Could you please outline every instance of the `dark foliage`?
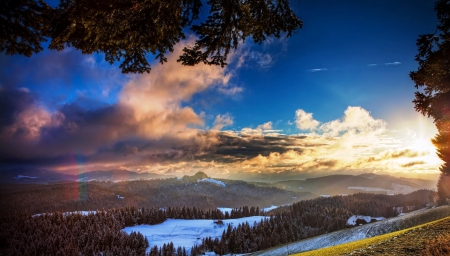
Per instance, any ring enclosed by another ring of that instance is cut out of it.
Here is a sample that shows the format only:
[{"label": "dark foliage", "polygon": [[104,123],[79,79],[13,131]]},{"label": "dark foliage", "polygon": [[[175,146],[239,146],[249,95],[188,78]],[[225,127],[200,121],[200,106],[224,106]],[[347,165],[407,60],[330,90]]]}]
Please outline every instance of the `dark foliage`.
[{"label": "dark foliage", "polygon": [[[133,233],[128,235],[121,231],[124,227],[145,224],[151,225],[161,223],[168,218],[187,219],[209,219],[214,220],[230,218],[238,218],[263,214],[257,207],[243,207],[233,210],[230,215],[224,214],[216,209],[204,211],[193,207],[146,208],[126,207],[126,208],[97,211],[86,216],[76,213],[66,214],[58,212],[32,217],[28,214],[18,214],[3,216],[0,220],[0,255],[96,255],[101,252],[105,255],[144,255],[146,249],[149,245],[147,240],[140,234]],[[392,196],[368,194],[357,194],[344,197],[340,196],[301,201],[272,211],[269,216],[259,223],[250,224],[246,223],[233,227],[229,225],[223,233],[220,239],[204,238],[200,245],[193,247],[190,251],[191,255],[199,255],[205,251],[214,251],[218,254],[241,253],[252,252],[330,232],[345,228],[347,219],[353,214],[391,217],[397,215],[392,208],[396,206],[410,206],[421,207],[428,202],[430,191],[423,190],[406,195],[398,195]],[[170,243],[160,247],[150,247],[150,255],[187,255],[187,250],[180,247],[176,248]]]},{"label": "dark foliage", "polygon": [[121,62],[120,67],[124,73],[139,73],[150,72],[150,65],[146,56],[152,54],[161,64],[167,61],[165,54],[174,50],[174,45],[184,38],[187,27],[199,37],[194,46],[185,48],[184,53],[179,60],[184,65],[194,65],[200,63],[225,66],[227,55],[248,37],[252,37],[256,43],[260,43],[270,36],[280,37],[284,33],[288,38],[296,30],[302,26],[302,22],[298,19],[290,7],[288,0],[233,1],[213,0],[206,1],[209,16],[204,20],[199,19],[203,1],[197,0],[105,0],[100,1],[82,0],[60,0],[60,5],[54,9],[41,0],[2,0],[0,6],[0,49],[8,54],[22,54],[28,56],[42,50],[41,43],[50,37],[50,49],[62,50],[66,47],[74,47],[84,54],[104,53],[107,61],[112,64],[117,61]]},{"label": "dark foliage", "polygon": [[224,254],[245,253],[261,250],[291,242],[335,231],[346,228],[346,223],[349,217],[353,215],[362,215],[392,217],[399,214],[393,210],[395,206],[412,206],[416,208],[422,207],[429,202],[429,196],[432,191],[425,190],[421,190],[407,195],[398,195],[392,196],[368,194],[357,194],[349,196],[339,196],[328,198],[320,198],[301,201],[292,205],[279,208],[271,212],[271,216],[260,223],[255,223],[252,227],[247,223],[233,227],[229,226],[220,239],[207,238],[203,240],[202,244],[191,249],[196,256],[206,251],[213,251],[217,254],[222,255]]},{"label": "dark foliage", "polygon": [[46,26],[49,22],[48,16],[46,15],[47,5],[40,1],[32,0],[2,0],[0,3],[0,51],[9,54],[21,54],[29,57],[34,53],[38,53],[43,49],[41,45],[42,42],[46,41],[45,34]]},{"label": "dark foliage", "polygon": [[[33,217],[21,215],[1,219],[0,240],[0,255],[98,255],[102,252],[105,255],[144,255],[146,249],[149,245],[147,239],[143,237],[141,233],[132,233],[129,235],[122,231],[126,224],[130,224],[134,223],[133,214],[132,209],[124,209],[120,210],[111,210],[107,212],[101,212],[84,216],[80,214],[72,214],[66,215],[59,212]],[[150,211],[146,217],[156,224],[163,221],[160,216],[155,215],[156,211]]]},{"label": "dark foliage", "polygon": [[441,173],[437,183],[437,204],[439,205],[443,205],[447,204],[447,200],[449,200],[450,198],[450,176]]},{"label": "dark foliage", "polygon": [[438,0],[435,4],[435,10],[439,22],[434,33],[420,35],[417,41],[418,53],[415,58],[419,65],[418,70],[410,73],[410,77],[414,82],[417,89],[423,89],[415,93],[415,98],[414,102],[416,111],[433,118],[435,124],[439,132],[432,141],[436,147],[439,156],[444,162],[440,169],[441,172],[448,175],[450,174],[450,1],[446,0]]},{"label": "dark foliage", "polygon": [[[144,255],[149,243],[140,233],[132,233],[128,235],[121,230],[125,227],[146,224],[154,225],[164,222],[167,218],[186,219],[219,219],[248,217],[262,214],[257,207],[245,207],[233,210],[230,215],[225,215],[217,209],[205,211],[187,207],[180,207],[164,209],[150,208],[146,209],[133,207],[126,208],[104,210],[84,215],[77,213],[65,213],[57,212],[31,217],[27,214],[12,215],[0,217],[0,255],[97,255],[101,252],[105,255]],[[161,248],[152,248],[152,251],[156,250],[171,251],[170,255],[181,252],[177,255],[186,255],[186,249],[180,247],[176,251],[172,243]]]}]

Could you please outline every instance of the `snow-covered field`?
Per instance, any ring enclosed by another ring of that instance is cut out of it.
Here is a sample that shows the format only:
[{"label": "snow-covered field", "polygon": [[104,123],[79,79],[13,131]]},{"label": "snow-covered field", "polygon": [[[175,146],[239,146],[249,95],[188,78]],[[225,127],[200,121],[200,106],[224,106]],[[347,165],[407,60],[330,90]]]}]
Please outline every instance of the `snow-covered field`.
[{"label": "snow-covered field", "polygon": [[235,227],[248,221],[250,226],[253,226],[255,221],[260,222],[263,216],[244,217],[243,218],[222,220],[224,225],[219,226],[215,224],[213,220],[191,220],[169,219],[160,224],[154,225],[141,225],[123,228],[123,230],[129,234],[132,232],[139,232],[147,237],[151,248],[156,245],[161,248],[165,242],[166,245],[172,241],[175,247],[181,246],[186,248],[188,251],[193,246],[202,242],[202,238],[210,237],[215,238],[221,238],[223,232],[227,227],[230,222],[233,227]]},{"label": "snow-covered field", "polygon": [[252,254],[253,255],[285,255],[288,253],[297,253],[346,243],[362,239],[376,236],[426,223],[435,220],[446,217],[450,215],[450,206],[444,206],[430,209],[424,209],[404,214],[403,216],[396,217],[377,222],[342,230],[319,236],[292,243],[287,246],[285,245]]}]

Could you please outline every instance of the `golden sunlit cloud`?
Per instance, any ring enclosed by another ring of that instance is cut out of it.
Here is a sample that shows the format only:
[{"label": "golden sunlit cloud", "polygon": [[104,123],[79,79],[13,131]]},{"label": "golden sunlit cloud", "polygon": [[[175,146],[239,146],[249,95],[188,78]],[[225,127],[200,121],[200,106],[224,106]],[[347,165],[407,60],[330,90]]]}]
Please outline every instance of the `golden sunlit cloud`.
[{"label": "golden sunlit cloud", "polygon": [[[41,106],[28,90],[4,90],[0,93],[8,93],[20,103],[20,109],[0,133],[0,139],[7,150],[0,151],[3,155],[22,163],[28,161],[55,170],[71,172],[81,172],[97,170],[126,169],[133,171],[175,175],[180,176],[202,171],[218,177],[239,179],[247,175],[276,175],[281,179],[285,177],[301,178],[309,175],[350,174],[373,172],[395,174],[405,176],[417,175],[423,177],[436,176],[441,163],[430,140],[433,134],[410,122],[401,130],[390,130],[385,120],[374,118],[369,111],[359,106],[349,106],[341,117],[327,122],[320,122],[314,119],[314,114],[299,108],[292,113],[298,134],[287,134],[270,120],[259,125],[231,130],[223,130],[234,125],[233,116],[227,113],[213,115],[195,110],[186,104],[197,94],[209,90],[215,90],[223,95],[233,95],[242,91],[229,83],[233,71],[215,66],[201,65],[181,69],[176,60],[185,44],[180,44],[169,57],[168,64],[155,66],[150,74],[131,76],[120,91],[118,103],[92,110],[83,108],[75,103],[66,105],[54,111],[50,111]],[[205,124],[205,115],[213,120],[212,126]],[[419,119],[422,126],[428,121]]]}]

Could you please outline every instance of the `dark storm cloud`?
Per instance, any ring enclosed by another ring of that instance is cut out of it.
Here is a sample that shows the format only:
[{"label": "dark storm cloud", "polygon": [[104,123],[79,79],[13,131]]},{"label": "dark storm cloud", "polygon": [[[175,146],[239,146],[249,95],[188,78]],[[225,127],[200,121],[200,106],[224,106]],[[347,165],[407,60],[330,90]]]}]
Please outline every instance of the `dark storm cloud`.
[{"label": "dark storm cloud", "polygon": [[126,121],[133,115],[133,111],[125,106],[115,105],[108,105],[92,110],[86,109],[76,104],[64,105],[58,112],[61,117],[59,125],[54,127],[43,127],[41,133],[42,137],[40,143],[45,148],[52,149],[56,149],[60,151],[88,152],[93,153],[101,146],[105,144],[112,143],[123,136],[129,136],[135,132],[137,128],[135,124]]},{"label": "dark storm cloud", "polygon": [[35,104],[35,100],[32,94],[31,94],[25,89],[16,89],[9,87],[0,87],[0,132],[4,128],[13,124],[15,120],[17,115],[29,107],[30,105]]},{"label": "dark storm cloud", "polygon": [[252,158],[261,155],[266,156],[273,152],[283,153],[289,150],[289,148],[295,140],[294,138],[289,138],[285,136],[275,137],[255,137],[246,136],[242,137],[230,137],[223,134],[219,137],[221,142],[220,146],[215,153],[218,156],[233,156],[242,160]]},{"label": "dark storm cloud", "polygon": [[363,161],[372,162],[377,162],[390,159],[405,158],[411,158],[423,156],[428,154],[428,152],[422,152],[410,149],[400,149],[396,150],[391,150],[383,152],[380,154],[366,159]]},{"label": "dark storm cloud", "polygon": [[418,165],[422,165],[427,164],[423,161],[413,161],[415,162],[410,162],[402,165],[402,167],[410,167]]}]

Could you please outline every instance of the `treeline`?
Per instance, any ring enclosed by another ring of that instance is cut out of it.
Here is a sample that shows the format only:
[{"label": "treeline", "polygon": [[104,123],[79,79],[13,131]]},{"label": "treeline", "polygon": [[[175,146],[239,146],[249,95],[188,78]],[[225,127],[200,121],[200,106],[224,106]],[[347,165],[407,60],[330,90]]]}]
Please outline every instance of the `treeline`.
[{"label": "treeline", "polygon": [[415,208],[424,207],[429,201],[429,197],[432,192],[427,190],[420,190],[407,195],[396,195],[392,196],[375,194],[365,194],[361,193],[348,196],[339,196],[300,201],[289,206],[279,208],[271,212],[273,215],[259,223],[251,225],[248,223],[234,227],[229,226],[220,239],[214,239],[210,237],[204,239],[201,245],[192,248],[193,255],[198,255],[206,251],[213,251],[218,255],[240,253],[247,253],[262,250],[269,248],[346,228],[346,223],[349,217],[353,215],[365,215],[377,217],[393,217],[398,215],[394,208],[396,206],[414,206]]},{"label": "treeline", "polygon": [[[105,211],[99,211],[95,214],[82,215],[78,213],[66,214],[59,212],[33,217],[29,215],[11,215],[0,218],[0,255],[98,255],[145,255],[145,251],[149,244],[145,237],[138,233],[133,233],[129,235],[122,231],[123,227],[144,224],[152,225],[162,223],[168,218],[193,219],[214,219],[237,218],[263,214],[257,207],[242,207],[234,210],[227,215],[218,210],[203,210],[193,207],[139,208],[134,206],[118,209],[112,209]],[[220,238],[204,238],[201,244],[190,249],[175,246],[170,243],[161,247],[150,246],[150,255],[189,255],[199,255],[207,251],[213,251],[218,255],[252,252],[346,228],[346,222],[352,214],[389,217],[397,215],[393,207],[403,205],[421,207],[427,203],[432,191],[418,191],[408,195],[397,195],[393,196],[369,194],[360,194],[322,198],[301,201],[272,211],[259,223],[246,223],[235,226],[228,225]]]},{"label": "treeline", "polygon": [[226,187],[208,182],[196,182],[196,180],[180,180],[175,179],[151,180],[141,180],[121,182],[86,182],[42,185],[20,184],[0,186],[0,210],[0,214],[14,213],[19,214],[26,211],[30,214],[59,211],[68,212],[85,210],[108,209],[136,206],[142,208],[159,207],[157,208],[184,206],[206,210],[221,207],[228,207],[232,208],[250,205],[268,206],[292,203],[304,199],[310,199],[315,196],[306,192],[293,192],[271,187],[260,187],[241,181],[225,181]]},{"label": "treeline", "polygon": [[[9,218],[2,218],[0,225],[0,255],[101,255],[145,255],[146,249],[149,245],[147,239],[141,233],[132,233],[129,235],[122,231],[126,223],[133,223],[133,213],[129,210],[122,209],[85,215],[78,214],[65,214],[58,212],[34,217],[22,215],[16,215]],[[149,218],[153,220],[155,224],[162,221],[157,214],[157,210],[151,213],[156,215]]]},{"label": "treeline", "polygon": [[172,207],[174,208],[169,207],[164,211],[165,217],[173,219],[231,219],[247,217],[254,216],[260,216],[265,215],[265,212],[261,211],[259,207],[251,207],[245,206],[243,207],[235,208],[228,212],[223,213],[223,212],[217,209],[204,211],[195,207],[189,208],[191,207]]},{"label": "treeline", "polygon": [[[217,209],[205,211],[188,207],[178,207],[165,209],[155,208],[144,209],[135,207],[127,207],[120,209],[113,209],[106,211],[91,212],[87,216],[80,213],[67,213],[55,212],[32,217],[28,215],[12,215],[0,217],[0,255],[95,255],[99,253],[106,255],[144,255],[149,244],[146,238],[139,233],[132,233],[128,235],[121,230],[125,227],[146,224],[154,225],[164,222],[167,218],[190,219],[213,219],[238,218],[262,214],[257,207],[243,207],[239,209],[233,209],[230,214],[224,214]],[[151,251],[172,251],[173,244],[158,248],[152,248]],[[185,255],[186,249],[180,248],[180,255]]]}]

